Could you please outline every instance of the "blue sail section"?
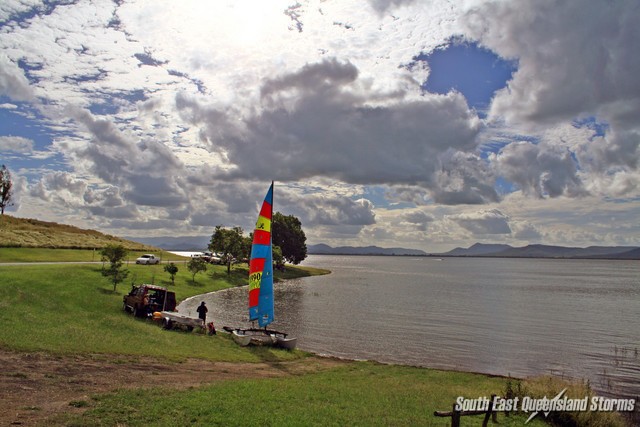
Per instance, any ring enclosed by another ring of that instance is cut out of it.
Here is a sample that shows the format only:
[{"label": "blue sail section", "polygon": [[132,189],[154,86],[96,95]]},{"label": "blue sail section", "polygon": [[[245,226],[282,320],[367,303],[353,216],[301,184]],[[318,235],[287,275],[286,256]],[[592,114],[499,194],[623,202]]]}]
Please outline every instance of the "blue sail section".
[{"label": "blue sail section", "polygon": [[261,327],[265,327],[274,321],[274,306],[273,283],[273,273],[272,250],[271,246],[269,246],[261,281],[258,308],[258,322]]}]

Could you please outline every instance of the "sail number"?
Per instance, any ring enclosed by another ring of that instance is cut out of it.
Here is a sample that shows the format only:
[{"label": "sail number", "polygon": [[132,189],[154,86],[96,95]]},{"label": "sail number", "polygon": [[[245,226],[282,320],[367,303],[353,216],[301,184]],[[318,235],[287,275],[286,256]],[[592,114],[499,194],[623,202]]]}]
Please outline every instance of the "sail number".
[{"label": "sail number", "polygon": [[262,272],[254,272],[256,273],[252,273],[249,277],[249,290],[260,288],[260,284],[262,277]]}]

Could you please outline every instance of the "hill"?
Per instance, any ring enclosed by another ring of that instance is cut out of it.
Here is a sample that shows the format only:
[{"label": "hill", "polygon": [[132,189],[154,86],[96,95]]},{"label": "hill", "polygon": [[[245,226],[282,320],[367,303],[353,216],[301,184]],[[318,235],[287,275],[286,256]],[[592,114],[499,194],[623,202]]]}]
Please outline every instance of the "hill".
[{"label": "hill", "polygon": [[447,256],[480,256],[493,254],[509,249],[514,249],[510,246],[505,244],[485,244],[477,243],[468,248],[456,248],[446,253]]},{"label": "hill", "polygon": [[82,229],[74,226],[31,219],[18,218],[4,214],[0,216],[0,247],[50,248],[65,249],[95,249],[103,248],[109,244],[119,244],[130,250],[150,251],[158,249],[151,246],[90,230]]},{"label": "hill", "polygon": [[576,247],[568,247],[534,244],[521,247],[513,247],[508,245],[496,244],[485,244],[477,243],[468,248],[457,248],[446,253],[440,254],[440,256],[468,256],[491,257],[539,258],[569,258],[613,259],[640,259],[640,248],[635,247],[621,246],[605,247],[607,246],[593,246],[584,248]]},{"label": "hill", "polygon": [[182,251],[202,251],[207,249],[211,239],[211,235],[207,236],[184,236],[174,237],[170,236],[154,237],[147,237],[141,238],[124,236],[125,238],[143,243],[149,245],[167,250]]},{"label": "hill", "polygon": [[310,254],[321,254],[344,255],[401,255],[424,256],[428,255],[424,251],[415,249],[397,248],[383,248],[375,246],[360,247],[344,246],[334,248],[325,244],[309,245],[307,252]]}]

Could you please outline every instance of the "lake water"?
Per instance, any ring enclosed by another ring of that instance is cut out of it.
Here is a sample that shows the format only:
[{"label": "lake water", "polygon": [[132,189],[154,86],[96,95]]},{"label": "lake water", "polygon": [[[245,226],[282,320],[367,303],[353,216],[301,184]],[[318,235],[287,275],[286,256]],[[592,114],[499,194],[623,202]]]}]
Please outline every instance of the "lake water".
[{"label": "lake water", "polygon": [[[332,270],[332,274],[307,278],[276,284],[276,322],[270,327],[298,337],[299,348],[320,354],[349,358],[522,377],[549,373],[576,379],[588,379],[594,389],[605,395],[636,398],[640,392],[640,261],[448,258],[442,260],[422,257],[310,256],[304,264]],[[210,315],[217,325],[247,326],[247,290],[244,286],[184,301],[179,310],[194,313],[201,299],[207,301]]]}]

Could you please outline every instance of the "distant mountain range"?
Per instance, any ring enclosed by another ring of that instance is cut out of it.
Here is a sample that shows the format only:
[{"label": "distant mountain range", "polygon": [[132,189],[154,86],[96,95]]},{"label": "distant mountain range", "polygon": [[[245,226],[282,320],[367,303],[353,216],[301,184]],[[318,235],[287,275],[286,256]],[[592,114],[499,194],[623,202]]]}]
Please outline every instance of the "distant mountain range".
[{"label": "distant mountain range", "polygon": [[167,236],[163,237],[150,237],[146,238],[136,237],[126,237],[130,240],[157,247],[167,250],[180,251],[201,251],[206,250],[211,240],[211,236],[186,236],[174,237]]},{"label": "distant mountain range", "polygon": [[[556,246],[536,244],[516,248],[506,244],[489,244],[477,243],[467,248],[456,248],[446,253],[434,254],[428,254],[422,250],[402,248],[384,248],[376,246],[357,247],[349,246],[332,247],[325,244],[308,245],[307,250],[308,254],[355,255],[394,255],[460,257],[503,257],[526,258],[565,258],[620,259],[640,259],[640,247],[624,246],[592,246],[585,248]],[[126,237],[126,239],[161,248],[166,250],[183,251],[200,251],[206,249],[210,241],[210,236],[189,236],[167,237],[152,237],[146,238]]]},{"label": "distant mountain range", "polygon": [[553,258],[620,259],[640,259],[640,247],[618,246],[613,247],[601,246],[592,246],[585,248],[555,246],[536,244],[520,247],[513,247],[509,245],[497,244],[485,244],[477,243],[468,248],[457,248],[451,251],[436,255],[441,256],[484,257],[507,257],[530,258]]},{"label": "distant mountain range", "polygon": [[325,244],[317,244],[315,245],[308,245],[307,250],[308,254],[320,254],[343,255],[402,255],[425,256],[428,254],[421,250],[401,248],[385,248],[374,246],[361,247],[343,246],[334,248]]}]

